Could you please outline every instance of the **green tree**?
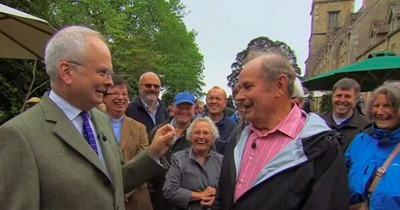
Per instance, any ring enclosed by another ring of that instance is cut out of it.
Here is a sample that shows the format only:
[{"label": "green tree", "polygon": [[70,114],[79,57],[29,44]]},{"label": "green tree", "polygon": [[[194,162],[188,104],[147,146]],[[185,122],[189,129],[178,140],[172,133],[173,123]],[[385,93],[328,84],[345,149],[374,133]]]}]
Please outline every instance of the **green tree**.
[{"label": "green tree", "polygon": [[[184,90],[192,92],[195,96],[199,97],[203,95],[201,88],[204,84],[202,81],[203,77],[203,58],[195,41],[196,32],[187,30],[182,18],[186,14],[184,5],[178,0],[93,0],[59,0],[39,1],[11,0],[0,0],[1,3],[37,16],[47,20],[52,26],[59,28],[69,25],[84,25],[101,32],[109,46],[112,53],[114,70],[116,74],[127,79],[130,86],[131,98],[137,95],[138,80],[141,74],[147,71],[152,71],[160,75],[163,87],[167,94],[173,95],[177,92]],[[6,91],[12,87],[16,87],[14,79],[18,77],[19,65],[24,65],[24,77],[20,77],[18,89],[19,93],[2,99],[3,103],[9,104],[0,110],[3,115],[11,116],[18,113],[10,110],[19,110],[32,78],[30,71],[33,67],[32,62],[11,60],[7,68],[1,63],[5,60],[0,60],[1,71],[11,75],[6,77],[0,77],[7,84],[2,88]],[[36,86],[47,79],[43,66],[39,66]],[[42,94],[43,88],[33,94]]]},{"label": "green tree", "polygon": [[274,41],[266,37],[261,36],[252,40],[248,43],[247,48],[237,54],[235,62],[231,66],[231,70],[232,70],[231,74],[227,76],[228,82],[228,87],[234,88],[238,80],[238,77],[243,67],[245,61],[251,51],[256,51],[260,52],[268,50],[270,48],[279,48],[282,52],[286,53],[286,55],[293,67],[295,71],[298,76],[302,73],[297,63],[297,58],[295,53],[286,43],[279,41]]}]

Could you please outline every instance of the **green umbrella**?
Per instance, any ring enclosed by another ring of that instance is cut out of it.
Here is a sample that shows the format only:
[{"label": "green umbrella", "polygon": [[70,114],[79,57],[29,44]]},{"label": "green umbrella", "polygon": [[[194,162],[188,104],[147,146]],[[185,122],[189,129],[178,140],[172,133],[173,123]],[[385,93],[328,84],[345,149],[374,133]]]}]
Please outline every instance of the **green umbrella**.
[{"label": "green umbrella", "polygon": [[342,78],[347,77],[355,79],[359,83],[361,87],[361,91],[370,91],[381,85],[388,80],[400,80],[400,57],[395,54],[391,52],[380,52],[369,55],[369,58],[363,61],[340,68],[329,72],[324,74],[319,75],[304,81],[302,84],[310,90],[331,90],[333,86],[336,82]]}]

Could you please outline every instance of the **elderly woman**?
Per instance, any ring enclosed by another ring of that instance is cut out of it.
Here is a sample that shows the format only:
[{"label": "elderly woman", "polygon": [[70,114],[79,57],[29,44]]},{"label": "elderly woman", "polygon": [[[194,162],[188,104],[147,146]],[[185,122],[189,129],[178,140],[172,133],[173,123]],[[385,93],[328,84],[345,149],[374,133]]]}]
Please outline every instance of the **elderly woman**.
[{"label": "elderly woman", "polygon": [[163,193],[165,197],[170,203],[174,205],[174,209],[188,209],[192,210],[201,209],[210,209],[214,202],[216,193],[216,189],[220,173],[222,159],[222,155],[210,149],[214,142],[219,136],[218,130],[210,118],[206,117],[199,117],[193,121],[187,130],[187,138],[191,143],[191,147],[175,153],[172,155],[171,164],[166,176],[166,180],[163,187]]},{"label": "elderly woman", "polygon": [[[378,170],[385,162],[391,154],[395,155],[394,151],[400,141],[400,83],[396,82],[386,83],[375,90],[367,104],[367,116],[374,121],[372,127],[357,135],[346,152],[346,158],[349,168],[350,204],[362,204],[369,207],[372,210],[393,210],[400,209],[400,155],[396,155],[393,159],[385,170]],[[378,171],[382,175],[379,182],[375,178]],[[370,185],[376,186],[375,190],[370,193]],[[376,184],[371,184],[374,179]]]}]

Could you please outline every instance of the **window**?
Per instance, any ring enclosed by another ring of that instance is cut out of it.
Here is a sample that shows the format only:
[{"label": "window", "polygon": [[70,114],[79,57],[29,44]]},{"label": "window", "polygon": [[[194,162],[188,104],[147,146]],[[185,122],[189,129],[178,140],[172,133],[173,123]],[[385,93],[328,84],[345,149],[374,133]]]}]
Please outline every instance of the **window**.
[{"label": "window", "polygon": [[328,30],[332,30],[337,27],[338,27],[339,19],[339,11],[336,11],[332,12],[328,12]]}]

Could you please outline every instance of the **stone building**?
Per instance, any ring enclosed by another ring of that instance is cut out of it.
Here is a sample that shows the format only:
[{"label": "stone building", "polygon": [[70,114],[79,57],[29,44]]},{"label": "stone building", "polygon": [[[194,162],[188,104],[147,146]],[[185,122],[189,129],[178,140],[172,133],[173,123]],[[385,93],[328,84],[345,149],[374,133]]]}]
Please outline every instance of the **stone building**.
[{"label": "stone building", "polygon": [[354,0],[313,0],[311,13],[312,17],[312,21],[311,34],[309,42],[309,55],[306,61],[306,77],[308,78],[366,59],[369,54],[383,50],[391,51],[400,55],[400,0],[363,0],[363,4],[359,11],[354,13]]}]

